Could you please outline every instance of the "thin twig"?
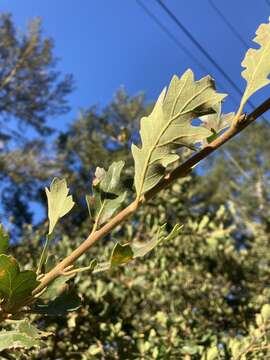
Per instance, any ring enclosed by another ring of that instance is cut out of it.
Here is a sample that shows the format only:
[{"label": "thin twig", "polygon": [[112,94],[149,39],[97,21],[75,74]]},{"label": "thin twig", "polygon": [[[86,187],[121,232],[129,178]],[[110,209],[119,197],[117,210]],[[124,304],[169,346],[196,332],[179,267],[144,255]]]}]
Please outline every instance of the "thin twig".
[{"label": "thin twig", "polygon": [[169,174],[152,189],[142,196],[139,201],[135,201],[133,202],[120,212],[101,228],[91,233],[85,241],[80,245],[69,255],[59,263],[42,278],[38,287],[33,291],[33,295],[37,294],[56,278],[61,275],[66,268],[71,265],[91,247],[94,243],[108,234],[114,228],[121,223],[137,210],[138,207],[156,195],[162,190],[178,179],[184,177],[192,171],[192,168],[215,151],[221,146],[237,135],[254,121],[268,110],[270,109],[270,97],[257,108],[247,116],[242,115],[237,123],[233,122],[233,125],[219,137],[209,144],[204,148],[192,156]]}]

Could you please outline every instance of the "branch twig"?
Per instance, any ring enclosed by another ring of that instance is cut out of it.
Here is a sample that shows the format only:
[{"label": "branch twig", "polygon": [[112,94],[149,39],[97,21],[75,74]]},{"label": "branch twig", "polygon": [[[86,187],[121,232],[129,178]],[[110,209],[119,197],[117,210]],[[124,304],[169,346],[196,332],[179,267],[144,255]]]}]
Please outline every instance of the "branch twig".
[{"label": "branch twig", "polygon": [[185,176],[192,171],[192,168],[219,148],[242,131],[254,121],[268,110],[270,109],[270,98],[265,101],[247,116],[242,115],[237,123],[233,122],[232,126],[220,136],[204,148],[192,156],[169,174],[164,179],[148,192],[139,201],[134,201],[114,217],[100,229],[91,233],[85,241],[69,255],[58,264],[43,277],[38,287],[33,291],[33,295],[37,294],[56,278],[61,275],[66,268],[71,265],[93,245],[97,241],[105,236],[113,229],[137,210],[137,208],[145,202],[152,198],[162,190],[178,179]]}]

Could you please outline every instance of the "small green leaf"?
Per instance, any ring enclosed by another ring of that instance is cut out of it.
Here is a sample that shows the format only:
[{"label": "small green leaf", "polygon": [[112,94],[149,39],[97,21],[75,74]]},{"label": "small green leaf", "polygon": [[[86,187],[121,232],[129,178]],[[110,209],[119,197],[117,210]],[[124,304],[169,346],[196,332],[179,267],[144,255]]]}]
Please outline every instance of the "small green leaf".
[{"label": "small green leaf", "polygon": [[2,224],[0,224],[0,254],[3,253],[5,253],[9,245],[9,234],[5,232]]},{"label": "small green leaf", "polygon": [[147,254],[154,249],[157,245],[163,241],[167,242],[172,240],[177,236],[179,235],[181,228],[182,230],[182,225],[176,224],[170,233],[166,236],[165,237],[165,232],[166,224],[165,224],[160,227],[160,228],[156,236],[153,240],[140,244],[142,243],[133,244],[132,247],[134,254],[134,258],[141,257],[145,256]]},{"label": "small green leaf", "polygon": [[216,112],[215,105],[221,102],[225,95],[216,93],[213,79],[209,77],[205,77],[198,81],[194,81],[194,76],[191,70],[187,70],[180,79],[175,75],[171,81],[168,90],[164,89],[158,99],[151,114],[147,117],[141,119],[140,135],[142,144],[140,148],[132,144],[132,152],[135,164],[135,186],[138,198],[143,194],[155,186],[165,175],[167,166],[179,159],[174,150],[184,146],[194,149],[195,144],[210,136],[211,132],[207,129],[202,127],[191,125],[192,121],[198,117]]},{"label": "small green leaf", "polygon": [[256,43],[261,46],[257,49],[250,48],[246,54],[244,59],[241,64],[245,69],[242,73],[242,77],[246,80],[247,84],[244,94],[242,98],[240,107],[242,108],[250,96],[263,87],[270,83],[269,77],[270,71],[270,60],[269,62],[270,54],[270,23],[265,24],[261,24],[256,32],[256,37],[252,40]]},{"label": "small green leaf", "polygon": [[36,279],[36,273],[32,271],[20,271],[19,266],[15,258],[2,254],[0,257],[0,295],[2,299],[2,303],[1,306],[7,311],[11,312],[18,309],[21,306],[29,299],[33,290],[39,283]]},{"label": "small green leaf", "polygon": [[152,240],[144,243],[130,244],[126,244],[122,245],[118,243],[114,246],[109,262],[98,263],[93,272],[94,273],[102,272],[108,270],[114,266],[121,265],[125,264],[136,258],[145,256],[157,246],[160,242],[173,240],[180,232],[182,228],[179,224],[175,225],[171,232],[165,237],[165,231],[166,223],[162,226],[161,226],[156,237]]},{"label": "small green leaf", "polygon": [[112,252],[111,258],[110,260],[111,266],[115,266],[127,263],[128,262],[134,257],[134,254],[130,245],[128,244],[120,245],[122,244],[116,243]]},{"label": "small green leaf", "polygon": [[212,133],[207,139],[207,143],[209,143],[215,139],[221,131],[231,126],[232,122],[233,119],[235,114],[234,113],[222,114],[221,111],[221,103],[220,103],[217,108],[217,113],[205,115],[205,116],[200,117],[201,122],[202,120],[202,124],[201,126],[206,128],[210,130]]},{"label": "small green leaf", "polygon": [[44,343],[40,340],[45,337],[48,337],[51,333],[41,331],[29,323],[29,321],[24,320],[22,321],[16,321],[14,330],[7,331],[3,330],[0,333],[0,351],[7,349],[11,349],[20,348],[29,349],[33,347],[39,347]]},{"label": "small green leaf", "polygon": [[74,203],[71,195],[68,195],[69,191],[67,184],[65,179],[54,178],[50,186],[50,190],[47,188],[45,189],[47,197],[48,203],[48,207],[49,229],[49,235],[51,235],[53,231],[55,226],[60,218],[67,214],[73,207]]},{"label": "small green leaf", "polygon": [[86,196],[87,205],[89,210],[90,216],[94,218],[97,227],[103,224],[111,218],[120,207],[124,201],[126,197],[127,193],[124,189],[123,185],[121,181],[121,173],[124,166],[123,160],[118,162],[113,162],[109,168],[107,172],[101,168],[97,168],[95,175],[95,178],[93,182],[93,196]]},{"label": "small green leaf", "polygon": [[113,162],[110,166],[107,172],[104,172],[101,179],[100,178],[99,188],[105,193],[111,194],[115,194],[117,195],[122,192],[121,175],[125,162],[123,161],[119,161],[117,162]]},{"label": "small green leaf", "polygon": [[69,290],[64,292],[59,296],[52,301],[50,301],[47,303],[37,302],[32,309],[34,312],[42,314],[53,315],[64,315],[68,313],[76,310],[80,308],[81,306],[81,300],[80,298],[74,290]]}]

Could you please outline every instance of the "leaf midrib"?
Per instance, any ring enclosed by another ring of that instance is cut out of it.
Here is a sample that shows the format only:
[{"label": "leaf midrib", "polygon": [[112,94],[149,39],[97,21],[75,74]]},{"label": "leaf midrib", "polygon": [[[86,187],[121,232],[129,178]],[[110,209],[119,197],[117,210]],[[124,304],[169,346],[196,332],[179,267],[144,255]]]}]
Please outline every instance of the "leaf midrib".
[{"label": "leaf midrib", "polygon": [[[141,179],[140,188],[137,195],[137,200],[140,198],[147,170],[151,156],[157,145],[161,137],[173,121],[179,117],[179,116],[189,112],[192,110],[189,110],[185,112],[183,111],[190,102],[208,88],[212,86],[209,83],[208,85],[204,87],[197,93],[192,96],[182,107],[177,114],[172,117],[170,118],[166,124],[162,129],[152,147],[151,147],[147,157],[144,165]],[[176,102],[179,98],[180,95],[182,91],[183,87],[182,86],[180,93],[180,94],[178,94],[173,106],[173,111],[175,110]],[[171,116],[172,116],[172,112],[171,111]],[[164,97],[163,102],[165,98],[166,97]]]}]

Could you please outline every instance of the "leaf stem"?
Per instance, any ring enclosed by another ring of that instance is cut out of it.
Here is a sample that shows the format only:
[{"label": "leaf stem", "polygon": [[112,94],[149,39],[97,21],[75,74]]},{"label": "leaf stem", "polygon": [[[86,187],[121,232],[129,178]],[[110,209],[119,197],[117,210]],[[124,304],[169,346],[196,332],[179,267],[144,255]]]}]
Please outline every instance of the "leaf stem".
[{"label": "leaf stem", "polygon": [[48,254],[50,239],[50,235],[48,234],[47,233],[46,238],[45,245],[44,245],[39,261],[36,274],[39,275],[41,273],[43,264],[45,263]]},{"label": "leaf stem", "polygon": [[270,98],[265,101],[247,116],[236,114],[237,122],[233,121],[232,126],[219,137],[188,159],[159,182],[156,186],[146,193],[141,198],[134,201],[115,216],[107,223],[99,229],[93,232],[91,232],[87,239],[81,244],[70,254],[59,263],[42,278],[40,283],[37,288],[33,291],[32,296],[36,295],[45,288],[56,278],[61,275],[66,268],[71,265],[93,245],[97,241],[105,236],[113,229],[120,224],[136,211],[140,205],[152,198],[179,178],[184,177],[193,170],[191,169],[202,160],[206,158],[224,144],[237,135],[254,121],[268,110],[270,109]]}]

